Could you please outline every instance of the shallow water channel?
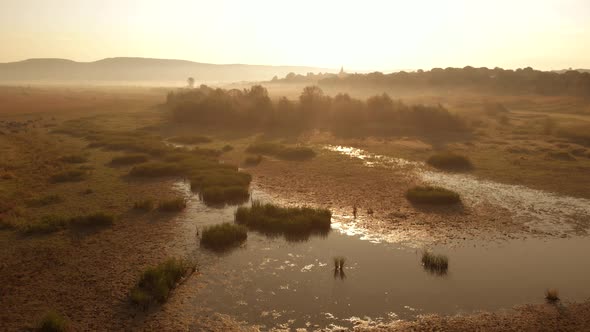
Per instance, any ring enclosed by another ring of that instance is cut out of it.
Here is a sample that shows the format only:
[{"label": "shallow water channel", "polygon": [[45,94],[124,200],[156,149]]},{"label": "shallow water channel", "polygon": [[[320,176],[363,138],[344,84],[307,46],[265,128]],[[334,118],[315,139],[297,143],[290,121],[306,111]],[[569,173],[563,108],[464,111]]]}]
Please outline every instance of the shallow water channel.
[{"label": "shallow water channel", "polygon": [[[476,240],[468,241],[457,247],[432,247],[433,252],[445,254],[449,257],[449,269],[447,275],[434,275],[423,268],[420,261],[422,250],[399,243],[367,241],[361,238],[375,238],[367,234],[347,235],[346,231],[335,227],[326,237],[311,236],[307,241],[289,242],[281,237],[272,238],[249,231],[247,242],[242,246],[221,255],[196,247],[192,253],[199,264],[197,296],[191,301],[195,308],[208,308],[213,312],[227,314],[240,321],[261,326],[262,330],[277,328],[333,329],[361,324],[385,323],[401,319],[412,319],[421,314],[433,313],[448,314],[467,313],[479,310],[495,310],[521,304],[543,302],[544,290],[558,287],[562,300],[579,301],[590,298],[590,262],[587,258],[590,242],[587,238],[575,237],[548,240],[534,239],[480,243]],[[217,208],[205,206],[196,195],[191,194],[187,184],[178,183],[176,188],[190,197],[187,209],[178,216],[185,228],[182,233],[198,246],[197,231],[207,225],[233,221],[235,206]],[[343,274],[334,272],[333,260],[334,256],[344,256],[346,260]],[[269,196],[255,188],[251,198],[268,202]],[[340,217],[336,216],[332,223],[337,226]]]}]

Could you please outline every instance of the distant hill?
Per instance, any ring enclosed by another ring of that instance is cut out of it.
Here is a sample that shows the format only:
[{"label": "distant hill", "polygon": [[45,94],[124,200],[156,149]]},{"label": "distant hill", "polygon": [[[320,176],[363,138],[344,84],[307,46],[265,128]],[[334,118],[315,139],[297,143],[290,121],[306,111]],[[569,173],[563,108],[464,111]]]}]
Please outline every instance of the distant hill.
[{"label": "distant hill", "polygon": [[194,77],[197,83],[210,82],[268,81],[275,75],[282,77],[291,72],[298,74],[305,74],[309,72],[323,72],[330,71],[330,69],[298,66],[277,66],[234,64],[215,64],[201,63],[182,60],[118,57],[104,59],[92,62],[80,62],[64,59],[30,59],[18,62],[0,63],[0,82],[80,82],[84,83],[117,82],[135,82],[148,83],[177,82],[181,84],[189,77]]}]

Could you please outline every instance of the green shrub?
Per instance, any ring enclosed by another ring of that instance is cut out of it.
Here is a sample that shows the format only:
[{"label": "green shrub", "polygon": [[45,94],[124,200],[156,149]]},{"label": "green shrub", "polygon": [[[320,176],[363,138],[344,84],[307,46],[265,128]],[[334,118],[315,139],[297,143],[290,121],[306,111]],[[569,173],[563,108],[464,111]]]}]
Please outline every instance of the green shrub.
[{"label": "green shrub", "polygon": [[132,207],[136,210],[140,210],[149,212],[149,211],[153,210],[154,206],[154,202],[151,200],[147,199],[147,200],[138,201],[134,203],[134,207]]},{"label": "green shrub", "polygon": [[217,250],[221,250],[238,245],[245,241],[247,238],[247,232],[246,227],[230,223],[222,223],[222,224],[206,227],[203,231],[201,239],[201,245],[210,249]]},{"label": "green shrub", "polygon": [[50,195],[48,195],[37,198],[31,199],[26,202],[27,206],[32,207],[40,207],[54,204],[58,204],[62,202],[63,202],[63,198],[61,196],[54,194]]},{"label": "green shrub", "polygon": [[212,141],[209,137],[203,136],[186,135],[184,136],[176,136],[168,139],[170,142],[182,144],[193,144],[208,143]]},{"label": "green shrub", "polygon": [[306,160],[315,157],[315,152],[311,149],[307,147],[288,147],[281,144],[266,142],[261,143],[256,143],[249,145],[245,152],[256,154],[260,154],[274,156],[281,159],[288,160]]},{"label": "green shrub", "polygon": [[457,193],[447,189],[439,187],[431,186],[417,186],[410,189],[406,192],[406,197],[410,202],[420,204],[435,204],[440,205],[451,204],[455,204],[460,202],[460,197]]},{"label": "green shrub", "polygon": [[429,251],[424,251],[422,255],[422,259],[421,260],[424,268],[430,272],[437,274],[446,274],[448,267],[448,260],[447,256],[434,254]]},{"label": "green shrub", "polygon": [[143,163],[148,161],[149,160],[149,156],[145,154],[130,154],[126,155],[120,156],[112,158],[111,164],[119,166],[124,165],[129,165]]},{"label": "green shrub", "polygon": [[331,229],[331,211],[324,209],[320,209],[305,207],[282,207],[271,204],[263,204],[259,202],[253,202],[251,207],[239,207],[235,214],[235,221],[248,227],[262,232],[268,234],[283,234],[289,238],[289,236],[298,237],[298,236],[305,237],[314,233],[325,234]]},{"label": "green shrub", "polygon": [[246,157],[243,163],[244,166],[251,167],[260,164],[263,159],[264,158],[260,155],[256,156],[250,156]]},{"label": "green shrub", "polygon": [[467,157],[450,152],[442,152],[432,156],[428,158],[427,163],[436,168],[444,170],[450,170],[455,171],[468,170],[473,168],[471,161]]},{"label": "green shrub", "polygon": [[60,161],[68,163],[83,163],[87,162],[87,158],[85,156],[81,155],[67,155],[59,158]]},{"label": "green shrub", "polygon": [[65,332],[68,328],[68,322],[63,316],[58,313],[54,311],[49,311],[44,315],[39,324],[38,331],[43,332]]},{"label": "green shrub", "polygon": [[146,307],[153,303],[164,303],[168,298],[172,289],[174,289],[179,281],[189,273],[194,271],[194,265],[179,259],[170,259],[154,267],[149,268],[143,272],[134,288],[130,291],[130,300],[135,304]]},{"label": "green shrub", "polygon": [[50,181],[55,183],[66,182],[77,182],[82,181],[87,178],[87,174],[85,171],[81,170],[70,170],[58,173],[51,176]]},{"label": "green shrub", "polygon": [[163,212],[178,212],[184,210],[186,207],[186,201],[182,198],[176,198],[164,201],[158,203],[158,209]]}]

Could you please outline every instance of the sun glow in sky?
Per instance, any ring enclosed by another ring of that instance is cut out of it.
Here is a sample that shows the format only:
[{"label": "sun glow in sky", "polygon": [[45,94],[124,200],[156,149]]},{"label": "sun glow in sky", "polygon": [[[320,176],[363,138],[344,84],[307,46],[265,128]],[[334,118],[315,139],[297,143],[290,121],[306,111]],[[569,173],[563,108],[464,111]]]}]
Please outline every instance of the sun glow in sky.
[{"label": "sun glow in sky", "polygon": [[199,62],[286,65],[305,65],[335,68],[344,65],[347,69],[388,71],[399,69],[476,66],[516,68],[530,66],[541,69],[590,68],[590,0],[422,0],[414,1],[382,0],[347,1],[337,0],[267,0],[219,0],[215,1],[179,0],[0,0],[0,62],[18,61],[28,58],[48,57],[65,58],[80,61],[92,61],[107,57],[126,56],[185,59]]}]

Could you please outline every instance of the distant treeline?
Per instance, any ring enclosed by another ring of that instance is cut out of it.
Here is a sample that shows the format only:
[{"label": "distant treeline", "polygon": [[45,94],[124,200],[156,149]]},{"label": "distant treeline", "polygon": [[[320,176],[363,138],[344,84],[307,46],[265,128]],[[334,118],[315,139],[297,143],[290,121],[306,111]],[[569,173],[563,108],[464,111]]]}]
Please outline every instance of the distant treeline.
[{"label": "distant treeline", "polygon": [[258,131],[279,134],[297,134],[311,130],[329,131],[340,136],[364,136],[375,135],[379,136],[423,134],[452,131],[465,131],[466,127],[461,119],[447,110],[443,106],[407,105],[384,94],[371,97],[365,100],[355,99],[346,94],[339,94],[333,97],[328,96],[317,86],[306,86],[297,100],[290,100],[283,96],[276,102],[271,101],[265,88],[259,85],[243,90],[233,90],[216,89],[203,85],[195,89],[186,89],[168,93],[166,105],[170,111],[172,120],[179,123],[190,123],[205,127]]},{"label": "distant treeline", "polygon": [[571,70],[563,72],[552,72],[535,70],[529,67],[515,70],[507,70],[500,68],[489,69],[468,67],[461,68],[435,68],[429,71],[404,72],[404,71],[387,74],[377,72],[366,74],[320,74],[314,75],[310,73],[306,76],[290,74],[283,79],[273,81],[280,82],[312,82],[321,86],[378,87],[424,88],[464,88],[497,93],[531,93],[545,95],[563,95],[590,96],[590,73]]}]

